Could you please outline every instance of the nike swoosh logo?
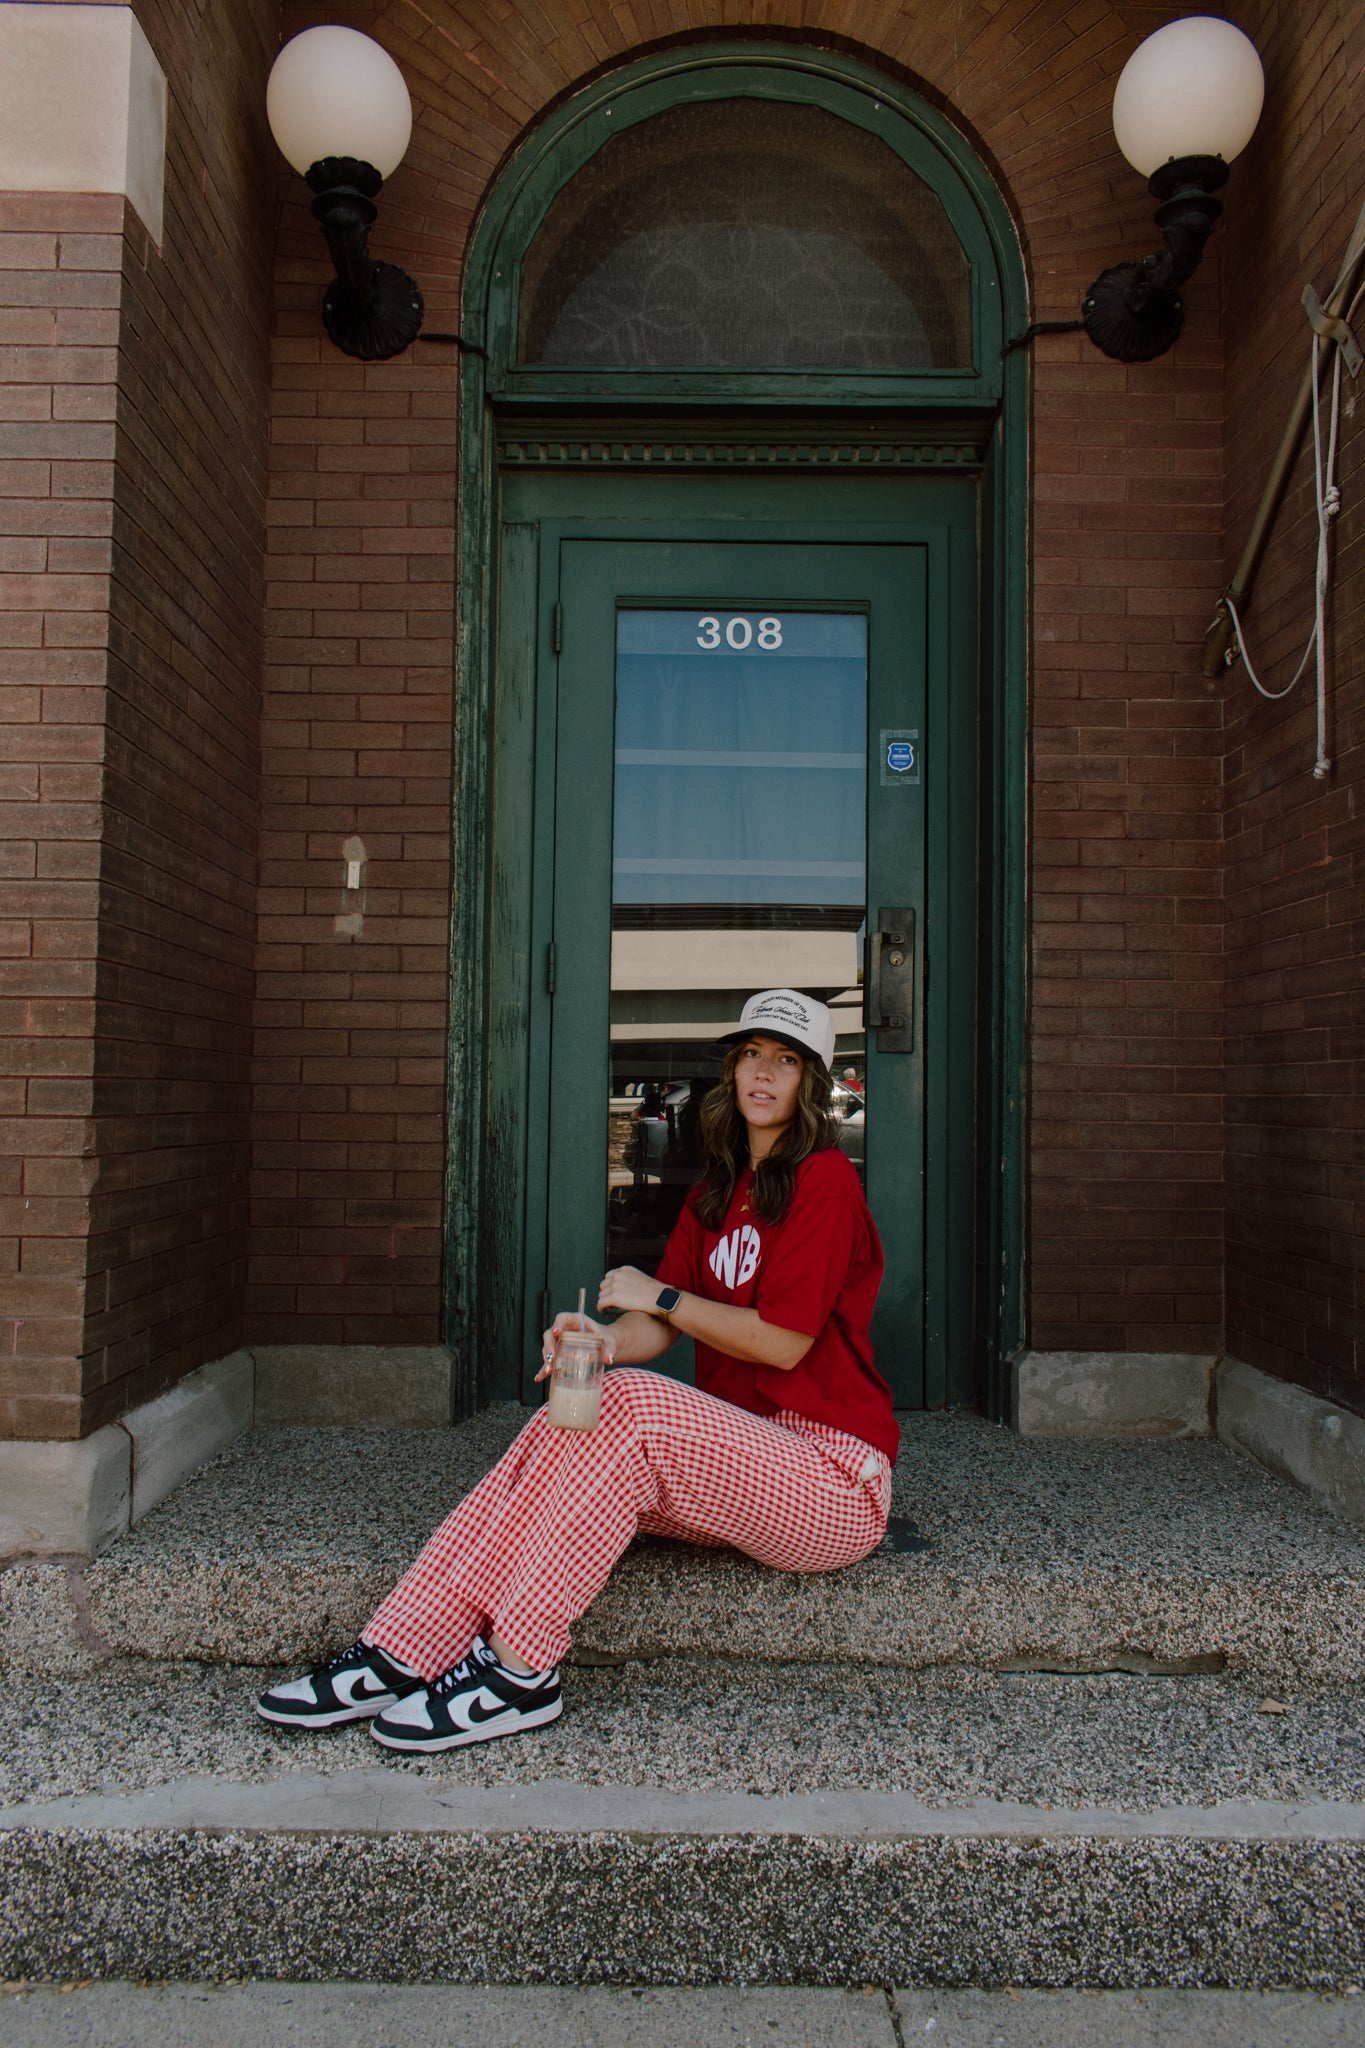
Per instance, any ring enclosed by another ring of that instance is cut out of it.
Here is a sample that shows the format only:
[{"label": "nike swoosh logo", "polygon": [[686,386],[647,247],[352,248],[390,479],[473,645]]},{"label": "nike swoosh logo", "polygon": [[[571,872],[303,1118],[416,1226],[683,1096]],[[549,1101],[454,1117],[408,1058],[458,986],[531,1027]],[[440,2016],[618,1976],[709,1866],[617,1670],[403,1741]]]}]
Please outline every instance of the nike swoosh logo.
[{"label": "nike swoosh logo", "polygon": [[351,1692],[351,1702],[365,1702],[390,1695],[391,1689],[381,1681],[375,1684],[368,1684],[364,1675],[359,1675]]},{"label": "nike swoosh logo", "polygon": [[471,1698],[467,1704],[467,1714],[470,1725],[485,1724],[509,1711],[509,1703],[497,1701],[491,1709],[485,1710],[480,1705],[481,1700],[493,1697],[487,1693],[481,1693]]}]

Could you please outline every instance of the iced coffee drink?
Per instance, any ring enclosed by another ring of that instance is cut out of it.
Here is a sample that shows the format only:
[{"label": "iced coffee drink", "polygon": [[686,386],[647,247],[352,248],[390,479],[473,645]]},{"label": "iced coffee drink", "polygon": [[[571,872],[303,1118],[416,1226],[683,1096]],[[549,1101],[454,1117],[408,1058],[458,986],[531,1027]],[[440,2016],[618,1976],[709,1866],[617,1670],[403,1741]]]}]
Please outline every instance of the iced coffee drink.
[{"label": "iced coffee drink", "polygon": [[590,1330],[563,1329],[557,1338],[551,1372],[547,1420],[552,1427],[590,1431],[598,1426],[605,1363],[603,1341]]}]

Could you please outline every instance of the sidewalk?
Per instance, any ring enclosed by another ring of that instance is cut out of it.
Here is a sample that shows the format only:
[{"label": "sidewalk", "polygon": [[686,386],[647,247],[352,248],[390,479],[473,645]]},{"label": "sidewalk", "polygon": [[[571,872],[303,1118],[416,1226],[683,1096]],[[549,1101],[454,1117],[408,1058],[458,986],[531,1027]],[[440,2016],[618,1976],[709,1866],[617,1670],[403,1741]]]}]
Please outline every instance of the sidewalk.
[{"label": "sidewalk", "polygon": [[1088,2048],[1355,2048],[1365,2040],[1365,1998],[1221,1992],[927,1992],[811,1989],[577,1990],[292,1984],[131,1986],[116,1984],[0,1995],[0,2048],[237,2048],[244,2041],[274,2048],[498,2048],[826,2048]]}]

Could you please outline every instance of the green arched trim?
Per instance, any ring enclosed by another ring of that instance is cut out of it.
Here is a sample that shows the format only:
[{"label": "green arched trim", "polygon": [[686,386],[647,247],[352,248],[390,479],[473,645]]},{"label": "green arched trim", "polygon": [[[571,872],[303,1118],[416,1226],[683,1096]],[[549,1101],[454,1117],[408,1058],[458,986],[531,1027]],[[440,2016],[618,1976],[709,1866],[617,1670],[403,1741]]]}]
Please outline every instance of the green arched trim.
[{"label": "green arched trim", "polygon": [[[486,1157],[493,736],[489,726],[494,647],[497,411],[506,406],[692,407],[808,408],[829,418],[858,409],[986,415],[991,421],[982,496],[982,792],[988,839],[983,891],[982,982],[992,1005],[980,1083],[979,1378],[994,1416],[1009,1412],[1009,1361],[1023,1338],[1026,970],[1026,755],[1028,666],[1028,363],[1026,350],[1004,353],[1004,342],[1028,323],[1028,292],[1020,243],[1003,196],[962,134],[898,82],[853,58],[815,47],[747,42],[692,44],[629,62],[573,95],[532,130],[500,175],[475,223],[466,262],[461,333],[489,353],[461,358],[451,1007],[447,1197],[446,1335],[455,1357],[460,1412],[478,1406],[484,1334],[479,1301],[481,1186]],[[975,362],[969,373],[771,373],[520,370],[512,360],[520,256],[555,195],[612,132],[684,100],[746,94],[807,101],[877,133],[939,195],[972,265]]]},{"label": "green arched trim", "polygon": [[[1026,324],[1023,267],[1008,210],[973,151],[943,117],[887,78],[853,60],[826,51],[748,44],[709,44],[660,53],[600,79],[560,106],[528,137],[503,172],[477,223],[466,270],[463,333],[487,349],[489,394],[519,401],[716,403],[741,401],[759,405],[884,403],[924,405],[999,400],[1003,389],[1003,340]],[[750,97],[817,106],[881,139],[939,197],[970,264],[974,362],[967,370],[861,373],[776,370],[759,373],[519,368],[514,360],[521,259],[554,198],[612,136],[679,103]]]}]

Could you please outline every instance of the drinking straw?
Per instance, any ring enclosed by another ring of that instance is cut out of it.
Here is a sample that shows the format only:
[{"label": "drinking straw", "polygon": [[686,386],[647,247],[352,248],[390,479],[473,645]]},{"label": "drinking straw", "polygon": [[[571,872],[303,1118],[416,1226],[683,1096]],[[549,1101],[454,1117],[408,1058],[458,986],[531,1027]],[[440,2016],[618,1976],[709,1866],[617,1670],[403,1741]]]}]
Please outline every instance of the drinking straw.
[{"label": "drinking straw", "polygon": [[586,1331],[585,1311],[586,1287],[580,1287],[578,1299],[578,1325],[580,1332]]}]

